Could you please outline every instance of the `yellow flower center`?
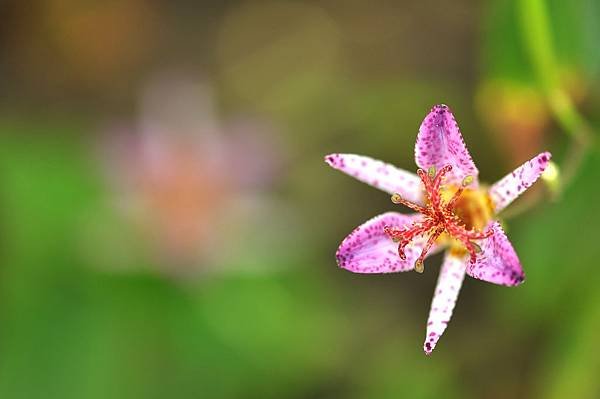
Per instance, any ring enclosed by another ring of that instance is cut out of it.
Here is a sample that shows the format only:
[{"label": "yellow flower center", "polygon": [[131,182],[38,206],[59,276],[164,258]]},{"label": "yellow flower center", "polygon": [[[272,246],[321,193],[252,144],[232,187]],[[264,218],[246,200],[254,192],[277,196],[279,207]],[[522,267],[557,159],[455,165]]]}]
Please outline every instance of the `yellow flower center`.
[{"label": "yellow flower center", "polygon": [[[463,223],[467,229],[483,230],[492,219],[494,206],[492,201],[488,193],[487,187],[480,187],[476,189],[465,188],[458,200],[454,209],[454,212]],[[453,255],[460,256],[466,255],[467,251],[464,246],[459,240],[444,233],[438,239],[436,243],[440,245],[448,246],[450,251]],[[447,202],[451,199],[459,188],[458,186],[453,185],[441,187],[440,192],[442,199]]]}]

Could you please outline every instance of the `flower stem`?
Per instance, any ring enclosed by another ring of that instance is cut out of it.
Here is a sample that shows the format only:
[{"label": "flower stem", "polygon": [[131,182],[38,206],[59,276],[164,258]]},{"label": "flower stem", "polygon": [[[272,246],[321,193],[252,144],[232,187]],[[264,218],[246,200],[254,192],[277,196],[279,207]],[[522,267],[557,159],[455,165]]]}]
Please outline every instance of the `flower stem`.
[{"label": "flower stem", "polygon": [[537,78],[552,114],[567,134],[573,138],[572,146],[568,152],[562,166],[562,180],[555,194],[560,196],[568,184],[576,175],[593,140],[592,129],[584,117],[579,113],[572,100],[560,85],[560,71],[553,43],[547,7],[545,0],[519,0],[519,12],[522,38]]}]

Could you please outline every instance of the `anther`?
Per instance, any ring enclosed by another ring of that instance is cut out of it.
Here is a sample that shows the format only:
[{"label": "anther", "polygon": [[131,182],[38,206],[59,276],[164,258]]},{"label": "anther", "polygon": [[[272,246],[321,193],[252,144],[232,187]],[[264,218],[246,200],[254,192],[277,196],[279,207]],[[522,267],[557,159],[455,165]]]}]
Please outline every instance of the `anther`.
[{"label": "anther", "polygon": [[436,176],[436,167],[433,165],[429,167],[428,172],[429,177],[432,179]]},{"label": "anther", "polygon": [[424,271],[424,264],[423,260],[419,259],[416,259],[414,267],[416,272],[419,273],[423,273]]},{"label": "anther", "polygon": [[394,193],[391,198],[391,201],[395,204],[401,204],[402,202],[402,198],[400,194],[396,193]]},{"label": "anther", "polygon": [[404,205],[413,210],[419,213],[425,213],[427,212],[426,208],[423,207],[406,200],[398,193],[394,193],[391,197],[391,201],[395,204],[400,204]]},{"label": "anther", "polygon": [[462,186],[465,187],[466,187],[472,183],[474,178],[473,177],[472,175],[468,175],[464,177],[462,181]]}]

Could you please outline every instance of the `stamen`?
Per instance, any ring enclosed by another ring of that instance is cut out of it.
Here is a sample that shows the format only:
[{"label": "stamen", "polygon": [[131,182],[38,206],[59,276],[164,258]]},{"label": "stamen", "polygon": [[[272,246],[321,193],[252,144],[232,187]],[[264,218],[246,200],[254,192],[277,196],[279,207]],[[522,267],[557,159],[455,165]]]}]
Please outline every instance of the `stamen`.
[{"label": "stamen", "polygon": [[417,212],[420,213],[426,214],[428,212],[426,208],[423,207],[406,200],[402,198],[400,194],[396,193],[392,195],[391,200],[394,204],[401,204],[406,206],[411,209],[412,209]]},{"label": "stamen", "polygon": [[468,175],[464,177],[462,181],[462,186],[465,187],[466,187],[472,183],[474,178],[473,177],[472,175]]},{"label": "stamen", "polygon": [[416,272],[419,273],[423,273],[424,271],[424,262],[419,257],[415,263],[414,267]]},{"label": "stamen", "polygon": [[429,177],[432,179],[436,176],[436,167],[433,165],[429,167],[428,172]]},{"label": "stamen", "polygon": [[[444,231],[444,227],[440,226],[435,231],[433,234],[431,234],[422,251],[419,257],[415,263],[415,270],[420,273],[422,273],[424,268],[423,263],[425,257],[437,239]],[[420,272],[419,270],[420,267]]]},{"label": "stamen", "polygon": [[428,174],[422,169],[417,169],[417,174],[420,178],[424,186],[427,195],[429,196],[433,191],[431,185],[432,181]]},{"label": "stamen", "polygon": [[469,175],[468,175],[463,178],[461,185],[457,190],[451,199],[446,205],[446,209],[450,211],[451,210],[455,207],[457,201],[463,192],[466,187],[471,184],[473,180],[473,176]]}]

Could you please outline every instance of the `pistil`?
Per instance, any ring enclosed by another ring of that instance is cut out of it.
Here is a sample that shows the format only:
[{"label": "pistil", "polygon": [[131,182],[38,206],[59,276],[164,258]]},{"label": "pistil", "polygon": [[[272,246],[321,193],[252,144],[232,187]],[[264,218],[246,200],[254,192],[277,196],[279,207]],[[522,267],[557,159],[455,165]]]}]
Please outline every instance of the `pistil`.
[{"label": "pistil", "polygon": [[442,183],[446,174],[452,170],[452,165],[446,165],[438,171],[432,166],[426,173],[423,169],[416,170],[424,186],[427,200],[425,207],[406,200],[398,194],[394,194],[391,199],[393,203],[403,205],[425,216],[421,221],[413,223],[410,227],[402,229],[389,226],[384,227],[385,233],[393,240],[398,243],[398,254],[402,260],[406,260],[405,247],[417,236],[430,234],[419,256],[415,262],[415,271],[422,273],[424,269],[424,259],[437,240],[444,232],[461,242],[470,255],[470,262],[475,264],[476,254],[481,252],[481,248],[473,241],[487,238],[494,234],[492,230],[481,232],[474,229],[467,229],[464,222],[455,214],[455,209],[463,192],[473,181],[473,176],[466,176],[450,200],[444,203],[441,192]]}]

